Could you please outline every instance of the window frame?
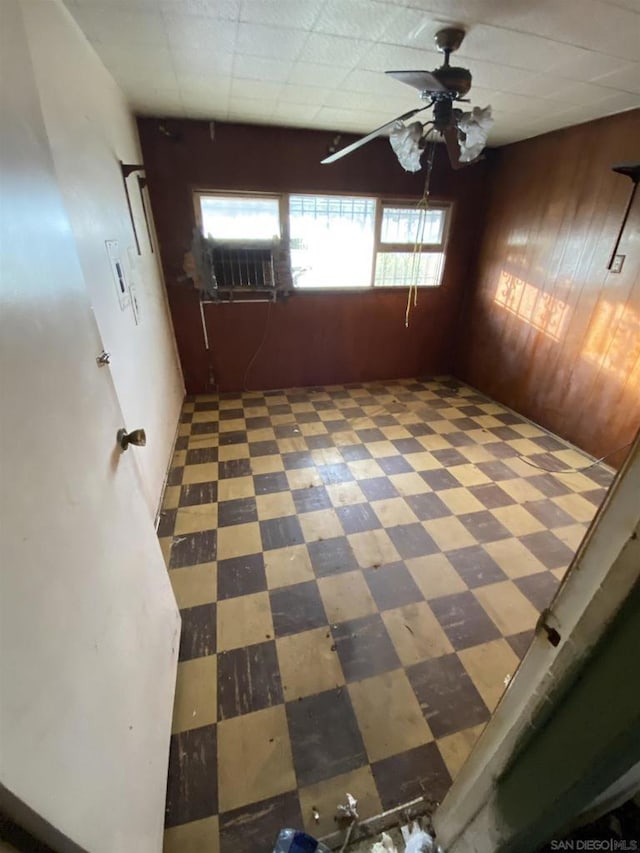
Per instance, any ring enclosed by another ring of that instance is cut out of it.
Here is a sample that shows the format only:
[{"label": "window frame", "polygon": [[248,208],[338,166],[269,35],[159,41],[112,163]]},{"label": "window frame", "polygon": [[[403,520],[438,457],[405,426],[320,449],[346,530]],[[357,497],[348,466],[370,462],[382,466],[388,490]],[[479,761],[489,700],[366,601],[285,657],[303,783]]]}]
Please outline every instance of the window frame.
[{"label": "window frame", "polygon": [[[202,217],[201,198],[211,196],[263,199],[277,199],[279,203],[280,233],[280,241],[290,241],[289,196],[365,198],[372,200],[375,204],[372,254],[371,277],[369,284],[350,287],[334,285],[307,287],[294,285],[293,293],[320,293],[324,292],[357,293],[388,291],[407,291],[410,285],[375,285],[377,254],[385,252],[405,253],[412,254],[414,250],[414,243],[386,243],[381,240],[383,212],[385,207],[397,207],[416,208],[417,202],[416,197],[377,195],[372,193],[293,190],[282,192],[219,189],[213,190],[194,188],[192,194],[196,225],[202,229]],[[429,208],[443,210],[445,214],[441,241],[437,243],[422,243],[420,254],[441,253],[443,257],[440,279],[437,285],[417,284],[418,289],[433,290],[443,287],[446,268],[448,243],[455,206],[453,202],[439,199],[429,201]]]},{"label": "window frame", "polygon": [[[415,243],[383,242],[382,237],[382,228],[384,209],[403,207],[409,209],[417,209],[417,205],[414,199],[410,201],[406,198],[396,198],[384,196],[378,197],[376,221],[376,231],[374,245],[374,259],[372,275],[372,290],[409,290],[409,285],[375,285],[377,253],[400,253],[412,255],[415,249]],[[453,203],[435,200],[429,201],[428,209],[436,209],[444,211],[444,219],[441,240],[437,243],[422,243],[419,254],[443,254],[439,283],[434,285],[424,284],[411,285],[418,288],[428,290],[436,289],[443,286],[447,256],[447,250],[451,219],[453,214]]]},{"label": "window frame", "polygon": [[308,196],[312,198],[354,198],[368,200],[374,202],[373,221],[373,227],[374,231],[372,245],[370,284],[349,286],[339,285],[313,286],[294,286],[294,293],[307,292],[320,293],[324,291],[339,292],[366,292],[374,289],[375,271],[379,208],[379,197],[369,193],[325,192],[297,192],[289,191],[283,194],[285,201],[286,213],[287,235],[289,239],[291,235],[289,211],[290,207],[290,196]]},{"label": "window frame", "polygon": [[[282,241],[285,237],[285,225],[288,225],[288,216],[283,219],[283,194],[272,192],[253,192],[230,190],[214,190],[216,191],[196,189],[198,190],[193,190],[192,195],[195,218],[195,222],[202,232],[203,223],[201,199],[205,197],[240,198],[262,200],[276,200],[278,203],[278,211],[280,230],[280,235],[276,242]],[[260,238],[248,238],[247,239],[249,241]],[[263,242],[269,242],[267,239]]]}]

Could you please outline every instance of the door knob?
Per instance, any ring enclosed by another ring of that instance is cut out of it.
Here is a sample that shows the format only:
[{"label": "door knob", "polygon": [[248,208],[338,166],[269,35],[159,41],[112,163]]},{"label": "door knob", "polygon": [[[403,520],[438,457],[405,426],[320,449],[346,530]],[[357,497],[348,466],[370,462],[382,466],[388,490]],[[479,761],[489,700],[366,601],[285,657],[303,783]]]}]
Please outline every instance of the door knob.
[{"label": "door knob", "polygon": [[117,441],[122,450],[126,450],[130,444],[137,446],[146,446],[146,434],[144,429],[136,429],[129,432],[123,428],[117,432]]}]

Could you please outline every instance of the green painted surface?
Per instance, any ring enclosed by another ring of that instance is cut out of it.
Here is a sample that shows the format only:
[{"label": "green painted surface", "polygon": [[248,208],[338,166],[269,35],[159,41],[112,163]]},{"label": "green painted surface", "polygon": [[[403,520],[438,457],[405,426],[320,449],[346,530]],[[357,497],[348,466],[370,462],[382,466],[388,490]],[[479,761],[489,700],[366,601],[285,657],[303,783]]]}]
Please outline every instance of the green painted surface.
[{"label": "green painted surface", "polygon": [[499,853],[529,853],[553,837],[559,837],[571,818],[582,811],[604,789],[640,759],[640,585],[639,583],[554,712],[546,717],[539,730],[528,742],[511,768],[497,784],[497,800],[499,811],[506,824],[515,830],[515,837],[499,849]]}]

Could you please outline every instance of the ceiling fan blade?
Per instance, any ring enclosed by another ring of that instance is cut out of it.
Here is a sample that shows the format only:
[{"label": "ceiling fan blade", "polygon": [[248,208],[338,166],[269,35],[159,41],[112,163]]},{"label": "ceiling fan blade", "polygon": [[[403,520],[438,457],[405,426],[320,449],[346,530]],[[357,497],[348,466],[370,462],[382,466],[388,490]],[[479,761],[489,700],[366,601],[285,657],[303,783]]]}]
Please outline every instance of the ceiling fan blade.
[{"label": "ceiling fan blade", "polygon": [[450,125],[442,131],[447,151],[452,168],[456,170],[464,167],[466,164],[460,162],[460,152],[458,140],[458,133],[456,127],[452,125]]},{"label": "ceiling fan blade", "polygon": [[385,73],[404,83],[417,89],[421,92],[425,91],[432,92],[447,92],[448,90],[431,72],[425,71],[386,71]]},{"label": "ceiling fan blade", "polygon": [[391,120],[355,142],[330,155],[321,161],[321,164],[329,164],[351,153],[380,135],[397,121],[404,121],[412,117],[418,113],[428,108],[430,104],[417,108]]}]

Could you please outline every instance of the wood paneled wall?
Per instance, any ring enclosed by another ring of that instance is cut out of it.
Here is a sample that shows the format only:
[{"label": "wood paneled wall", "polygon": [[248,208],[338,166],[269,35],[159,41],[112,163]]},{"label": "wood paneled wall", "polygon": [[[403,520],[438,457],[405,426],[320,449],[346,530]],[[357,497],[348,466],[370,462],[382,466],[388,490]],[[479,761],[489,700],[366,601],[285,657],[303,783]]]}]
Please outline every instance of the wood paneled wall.
[{"label": "wood paneled wall", "polygon": [[469,285],[469,271],[476,248],[485,190],[486,162],[458,172],[452,171],[441,151],[437,154],[432,183],[432,197],[454,203],[453,219],[442,287],[421,291],[408,330],[404,320],[407,291],[297,292],[286,303],[247,305],[206,305],[205,314],[211,349],[205,350],[197,294],[182,278],[182,257],[190,244],[194,218],[192,195],[194,189],[366,193],[417,198],[421,197],[425,173],[407,174],[398,164],[386,139],[377,140],[344,160],[328,166],[320,165],[334,134],[324,132],[189,121],[139,120],[139,130],[170,304],[187,390],[192,393],[241,389],[245,385],[252,390],[451,372],[456,342],[456,328],[464,289]]},{"label": "wood paneled wall", "polygon": [[[461,326],[458,374],[480,389],[598,457],[631,440],[640,424],[640,192],[637,196],[618,252],[627,256],[621,274],[608,273],[607,264],[632,186],[630,179],[611,172],[611,164],[640,159],[640,109],[549,134],[499,149],[489,168],[490,199],[474,288],[467,301]],[[625,456],[622,452],[607,460],[616,465]]]}]

